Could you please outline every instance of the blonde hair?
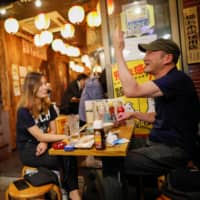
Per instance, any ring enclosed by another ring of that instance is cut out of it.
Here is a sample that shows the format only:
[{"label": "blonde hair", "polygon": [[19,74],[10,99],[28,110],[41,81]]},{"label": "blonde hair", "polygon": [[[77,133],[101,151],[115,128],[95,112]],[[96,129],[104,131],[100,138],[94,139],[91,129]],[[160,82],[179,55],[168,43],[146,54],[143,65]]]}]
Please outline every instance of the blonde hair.
[{"label": "blonde hair", "polygon": [[19,102],[17,108],[18,109],[21,107],[27,108],[31,112],[34,117],[34,118],[38,118],[39,115],[42,109],[42,112],[47,113],[51,102],[50,101],[49,97],[48,97],[41,99],[41,104],[36,104],[37,94],[38,90],[41,85],[41,79],[44,75],[41,73],[35,72],[31,72],[29,73],[28,73],[25,79],[23,87],[23,91]]}]

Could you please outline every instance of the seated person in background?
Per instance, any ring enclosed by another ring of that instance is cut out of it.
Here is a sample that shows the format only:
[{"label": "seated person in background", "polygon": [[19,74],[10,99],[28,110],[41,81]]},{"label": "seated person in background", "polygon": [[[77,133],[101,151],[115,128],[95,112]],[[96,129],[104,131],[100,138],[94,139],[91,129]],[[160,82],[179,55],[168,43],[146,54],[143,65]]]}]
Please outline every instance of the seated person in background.
[{"label": "seated person in background", "polygon": [[[155,114],[151,113],[121,113],[118,117],[119,121],[131,118],[136,118],[145,121],[153,123],[153,127],[150,133],[148,146],[130,150],[124,160],[124,162],[121,166],[126,174],[141,175],[162,175],[169,172],[170,170],[187,166],[188,162],[197,158],[197,154],[196,141],[198,129],[198,125],[200,118],[200,106],[198,97],[193,83],[190,77],[182,71],[179,71],[176,66],[180,54],[180,50],[177,44],[171,40],[158,39],[148,44],[139,44],[138,46],[139,50],[146,53],[144,57],[144,71],[154,76],[156,80],[148,81],[142,84],[138,84],[130,72],[128,68],[122,52],[124,47],[123,33],[117,29],[114,35],[114,41],[113,41],[119,73],[119,77],[121,81],[124,93],[128,97],[151,97],[155,99]],[[114,170],[113,165],[116,166],[118,165],[112,161],[107,160],[103,163],[104,171],[104,175],[112,174]]]},{"label": "seated person in background", "polygon": [[49,169],[56,170],[62,169],[63,179],[63,188],[69,193],[69,197],[73,200],[80,200],[80,196],[78,191],[77,162],[75,157],[63,157],[51,156],[48,154],[48,150],[52,142],[61,141],[67,137],[66,135],[56,135],[56,128],[55,119],[57,116],[56,112],[48,96],[48,87],[47,82],[43,74],[36,72],[32,72],[27,74],[24,84],[23,89],[23,93],[19,102],[17,113],[17,122],[16,127],[17,131],[17,135],[16,139],[19,152],[20,159],[24,165],[35,167],[45,167]]},{"label": "seated person in background", "polygon": [[86,81],[88,77],[88,75],[82,73],[78,75],[77,79],[71,82],[64,92],[61,102],[60,111],[61,114],[67,114],[65,115],[72,114],[78,114],[79,104],[80,99],[82,91],[85,86]]}]

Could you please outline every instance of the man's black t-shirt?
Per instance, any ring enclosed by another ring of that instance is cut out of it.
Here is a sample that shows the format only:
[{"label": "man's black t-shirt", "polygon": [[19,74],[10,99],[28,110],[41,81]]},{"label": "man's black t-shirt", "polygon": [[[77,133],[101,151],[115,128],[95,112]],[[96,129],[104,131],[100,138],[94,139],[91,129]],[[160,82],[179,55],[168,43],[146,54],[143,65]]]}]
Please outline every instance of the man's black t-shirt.
[{"label": "man's black t-shirt", "polygon": [[156,119],[151,132],[150,137],[152,141],[164,143],[168,145],[179,146],[184,148],[188,152],[192,155],[195,149],[196,135],[198,131],[198,123],[200,119],[200,105],[199,100],[192,81],[184,72],[176,70],[178,68],[173,68],[168,74],[161,78],[153,81],[160,89],[164,95],[159,97],[155,97],[155,101]]}]

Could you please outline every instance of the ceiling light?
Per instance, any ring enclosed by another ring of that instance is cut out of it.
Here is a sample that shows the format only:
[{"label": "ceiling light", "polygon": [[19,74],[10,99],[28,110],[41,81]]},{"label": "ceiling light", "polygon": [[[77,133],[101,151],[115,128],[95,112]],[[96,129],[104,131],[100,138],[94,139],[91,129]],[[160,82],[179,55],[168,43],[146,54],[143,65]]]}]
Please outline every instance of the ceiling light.
[{"label": "ceiling light", "polygon": [[72,38],[74,36],[75,30],[74,26],[72,24],[68,23],[64,25],[61,30],[61,34],[63,38]]},{"label": "ceiling light", "polygon": [[31,0],[20,0],[20,2],[24,3],[33,1]]},{"label": "ceiling light", "polygon": [[68,12],[68,17],[70,22],[74,24],[78,24],[80,23],[84,20],[85,14],[83,7],[79,6],[74,6],[70,8]]},{"label": "ceiling light", "polygon": [[36,8],[37,7],[41,7],[42,3],[41,0],[36,0],[35,3]]},{"label": "ceiling light", "polygon": [[87,18],[87,22],[88,26],[93,27],[97,27],[101,25],[101,18],[99,14],[95,11],[92,11],[88,13]]},{"label": "ceiling light", "polygon": [[4,27],[6,31],[6,32],[11,33],[17,33],[17,32],[19,29],[19,24],[17,20],[13,18],[9,18],[7,19],[6,19],[4,23]]},{"label": "ceiling light", "polygon": [[35,46],[39,47],[43,46],[43,45],[41,41],[40,34],[36,34],[34,37],[34,42]]},{"label": "ceiling light", "polygon": [[0,13],[1,15],[5,15],[6,13],[6,9],[0,9]]},{"label": "ceiling light", "polygon": [[53,39],[52,45],[52,49],[55,51],[59,51],[62,47],[64,45],[62,40],[60,39],[55,39],[54,41]]},{"label": "ceiling light", "polygon": [[50,24],[50,20],[48,16],[42,13],[43,14],[40,14],[35,17],[35,22],[34,20],[35,24],[35,25],[38,30],[47,29],[48,28]]},{"label": "ceiling light", "polygon": [[67,46],[66,52],[67,50],[67,55],[72,57],[76,57],[80,56],[80,49],[77,47],[71,46]]},{"label": "ceiling light", "polygon": [[49,31],[45,30],[47,31],[42,31],[40,35],[40,39],[42,44],[50,44],[52,42],[53,38],[53,34]]}]

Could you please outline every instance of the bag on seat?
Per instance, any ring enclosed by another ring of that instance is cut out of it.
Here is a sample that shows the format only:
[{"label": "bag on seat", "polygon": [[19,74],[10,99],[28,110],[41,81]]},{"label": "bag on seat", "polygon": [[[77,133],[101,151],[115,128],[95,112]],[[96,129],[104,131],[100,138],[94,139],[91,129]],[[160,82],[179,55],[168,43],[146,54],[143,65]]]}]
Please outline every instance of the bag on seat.
[{"label": "bag on seat", "polygon": [[47,168],[41,167],[39,167],[37,171],[33,173],[26,174],[24,175],[24,179],[30,183],[31,185],[35,186],[39,186],[51,183],[59,185],[59,183],[57,175],[52,171]]}]

